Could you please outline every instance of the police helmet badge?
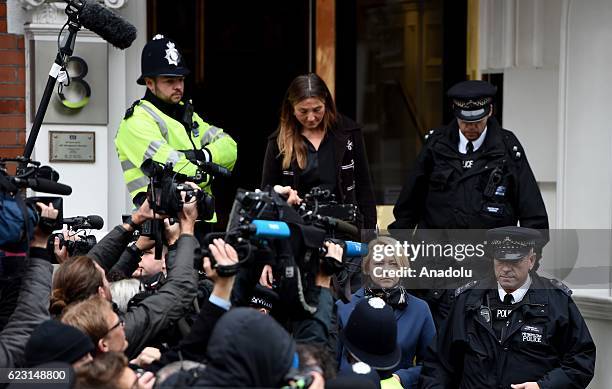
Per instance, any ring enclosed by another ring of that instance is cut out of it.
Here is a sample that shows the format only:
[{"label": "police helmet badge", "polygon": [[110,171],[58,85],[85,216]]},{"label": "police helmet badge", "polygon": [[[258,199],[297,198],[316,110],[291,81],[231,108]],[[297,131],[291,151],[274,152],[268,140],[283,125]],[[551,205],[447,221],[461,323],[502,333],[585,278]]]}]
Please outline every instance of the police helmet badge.
[{"label": "police helmet badge", "polygon": [[371,367],[365,363],[363,362],[358,362],[352,365],[352,367],[353,372],[357,374],[369,374],[371,371]]},{"label": "police helmet badge", "polygon": [[378,297],[373,297],[367,300],[369,305],[373,308],[377,309],[381,309],[384,308],[385,304],[384,300]]},{"label": "police helmet badge", "polygon": [[173,42],[168,42],[166,46],[168,47],[165,51],[166,55],[164,58],[168,61],[168,64],[178,66],[178,62],[180,59],[180,55]]}]

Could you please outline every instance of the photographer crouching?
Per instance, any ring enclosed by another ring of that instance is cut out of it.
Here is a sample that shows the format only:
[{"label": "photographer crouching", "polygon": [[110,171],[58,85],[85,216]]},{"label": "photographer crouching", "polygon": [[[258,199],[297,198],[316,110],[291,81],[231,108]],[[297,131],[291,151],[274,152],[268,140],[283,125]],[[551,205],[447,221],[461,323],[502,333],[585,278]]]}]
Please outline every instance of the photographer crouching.
[{"label": "photographer crouching", "polygon": [[[198,214],[196,201],[185,201],[186,190],[180,193],[183,205],[177,215],[180,226],[180,235],[176,243],[169,248],[166,264],[168,276],[166,282],[157,292],[129,308],[125,314],[115,309],[114,316],[107,319],[109,331],[105,336],[110,336],[114,328],[124,327],[126,341],[120,350],[109,349],[109,351],[124,351],[129,358],[135,357],[153,339],[172,324],[180,319],[186,314],[196,295],[197,279],[193,268],[194,260],[200,257],[199,245],[194,236],[194,227]],[[116,227],[99,242],[87,255],[70,258],[63,262],[54,277],[50,312],[58,317],[69,304],[82,301],[96,294],[107,300],[113,301],[106,272],[115,265],[131,240],[134,230],[147,221],[163,217],[150,209],[148,200],[145,200],[141,207],[131,215],[125,223]],[[185,183],[191,190],[196,192],[200,190],[194,183]],[[124,324],[116,327],[117,320]]]}]

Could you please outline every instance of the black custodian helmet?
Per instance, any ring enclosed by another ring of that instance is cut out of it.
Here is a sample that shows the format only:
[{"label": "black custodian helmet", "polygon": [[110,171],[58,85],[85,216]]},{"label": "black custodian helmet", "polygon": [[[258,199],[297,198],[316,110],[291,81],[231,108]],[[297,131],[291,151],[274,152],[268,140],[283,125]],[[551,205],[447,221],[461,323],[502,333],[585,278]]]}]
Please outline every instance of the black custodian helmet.
[{"label": "black custodian helmet", "polygon": [[164,76],[186,76],[191,72],[184,65],[183,58],[179,51],[179,49],[174,41],[159,34],[147,43],[143,49],[141,59],[141,75],[136,82],[141,85],[145,85],[145,77]]}]

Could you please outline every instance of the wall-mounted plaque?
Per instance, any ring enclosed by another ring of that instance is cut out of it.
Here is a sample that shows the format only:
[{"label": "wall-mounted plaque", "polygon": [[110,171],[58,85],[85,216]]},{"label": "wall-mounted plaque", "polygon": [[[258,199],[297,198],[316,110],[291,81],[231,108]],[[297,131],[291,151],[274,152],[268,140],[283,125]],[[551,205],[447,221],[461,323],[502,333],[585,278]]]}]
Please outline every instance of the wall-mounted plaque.
[{"label": "wall-mounted plaque", "polygon": [[95,132],[80,132],[58,131],[49,131],[49,162],[84,162],[95,163]]}]

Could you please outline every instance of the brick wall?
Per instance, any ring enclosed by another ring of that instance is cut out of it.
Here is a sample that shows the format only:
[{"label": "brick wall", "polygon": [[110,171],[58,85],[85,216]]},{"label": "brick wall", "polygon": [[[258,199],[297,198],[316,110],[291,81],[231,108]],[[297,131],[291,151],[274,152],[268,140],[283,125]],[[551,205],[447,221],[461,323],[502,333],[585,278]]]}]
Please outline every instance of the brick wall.
[{"label": "brick wall", "polygon": [[25,60],[24,39],[22,35],[7,34],[7,13],[6,0],[0,0],[0,157],[13,157],[22,154],[25,143]]}]

